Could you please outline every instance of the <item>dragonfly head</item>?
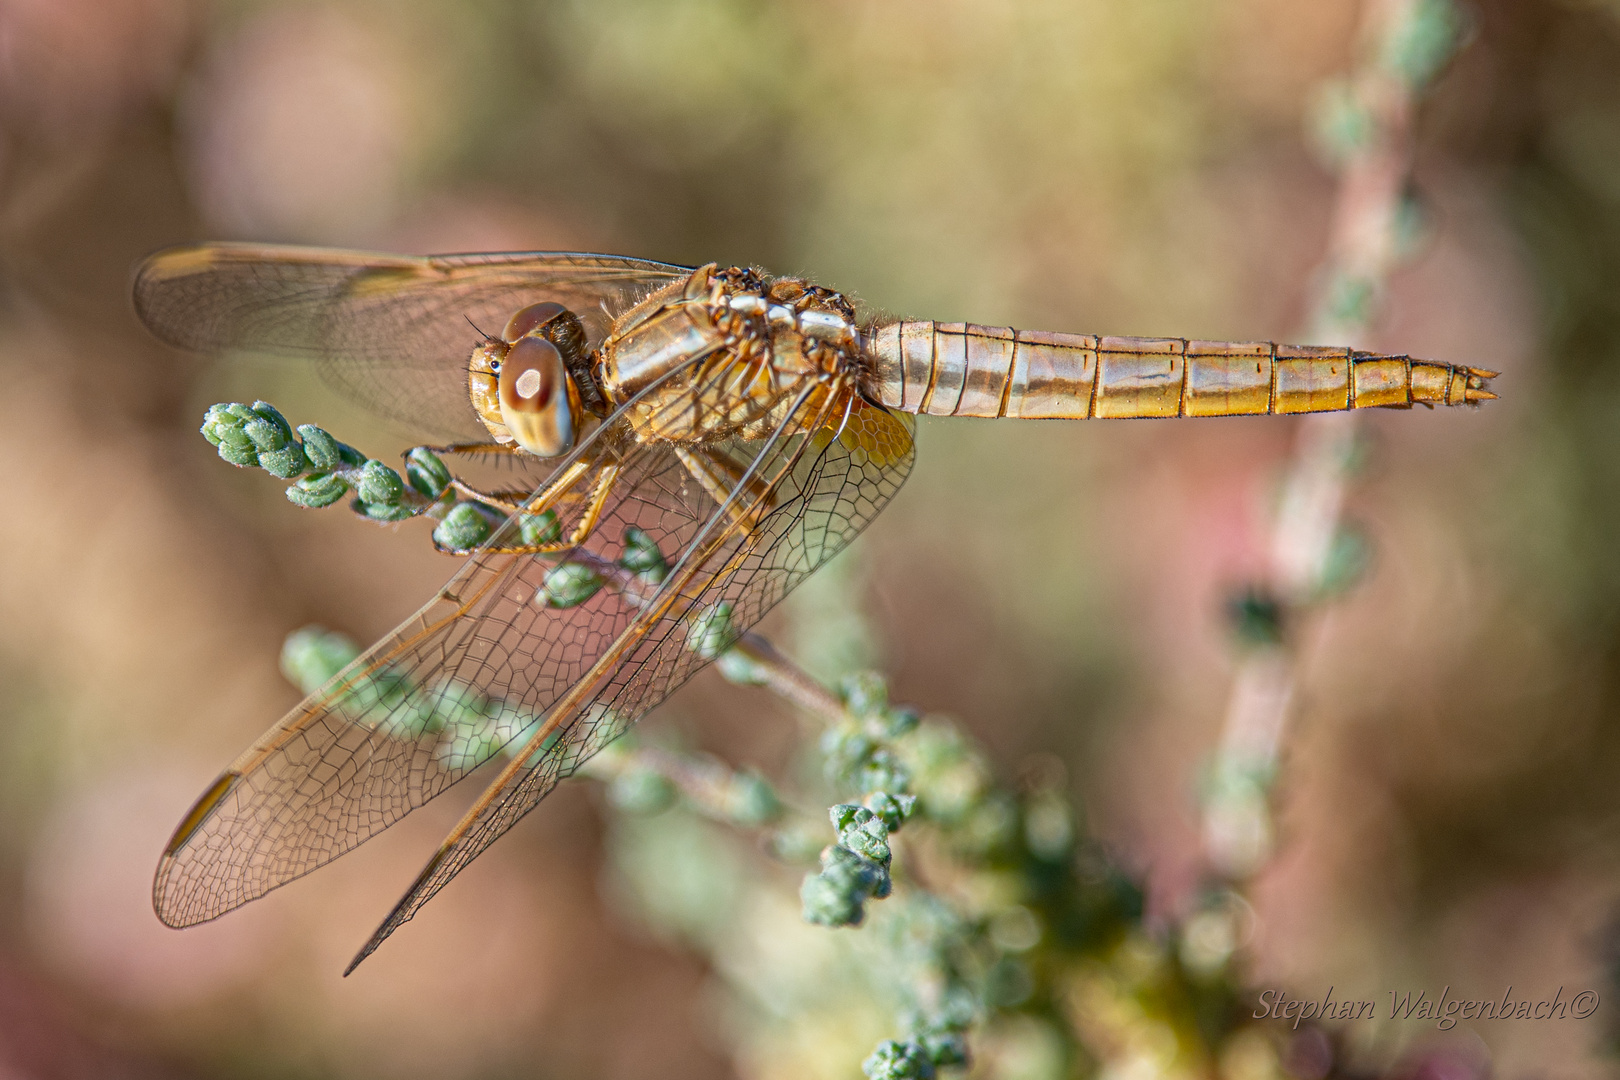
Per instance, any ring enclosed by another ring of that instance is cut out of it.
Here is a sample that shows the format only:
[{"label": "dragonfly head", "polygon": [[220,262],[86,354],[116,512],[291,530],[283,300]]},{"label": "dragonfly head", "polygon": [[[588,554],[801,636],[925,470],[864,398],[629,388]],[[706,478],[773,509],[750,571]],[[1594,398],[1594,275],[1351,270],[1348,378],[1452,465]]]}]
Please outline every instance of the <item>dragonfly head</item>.
[{"label": "dragonfly head", "polygon": [[579,322],[563,305],[547,302],[528,306],[512,316],[500,338],[488,338],[475,349],[469,364],[469,393],[476,412],[498,442],[513,442],[541,458],[566,454],[574,444],[583,413],[580,392],[558,345],[573,347],[572,332]]}]

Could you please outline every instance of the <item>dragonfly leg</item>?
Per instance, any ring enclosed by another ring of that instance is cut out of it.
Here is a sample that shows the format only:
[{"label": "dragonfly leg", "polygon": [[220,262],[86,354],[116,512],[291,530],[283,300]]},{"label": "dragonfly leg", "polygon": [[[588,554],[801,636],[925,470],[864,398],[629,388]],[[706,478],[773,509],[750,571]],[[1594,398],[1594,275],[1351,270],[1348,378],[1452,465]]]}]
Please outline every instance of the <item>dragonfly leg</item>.
[{"label": "dragonfly leg", "polygon": [[[622,468],[618,463],[600,465],[583,459],[574,463],[541,491],[531,495],[522,491],[491,492],[480,490],[454,477],[451,482],[453,489],[468,499],[510,516],[538,517],[566,504],[586,503],[581,516],[565,536],[558,532],[550,539],[533,542],[516,542],[494,545],[490,550],[505,554],[550,554],[576,547],[585,541],[597,526],[609,496]],[[452,554],[470,554],[472,550],[454,550],[441,547],[441,551]],[[588,492],[576,490],[588,479]],[[597,476],[590,478],[592,469],[597,469]]]},{"label": "dragonfly leg", "polygon": [[718,505],[727,505],[733,521],[750,534],[774,507],[773,485],[768,479],[757,475],[750,479],[744,490],[732,497],[747,472],[747,467],[724,454],[714,453],[702,448],[690,449],[677,446],[676,455],[692,476]]},{"label": "dragonfly leg", "polygon": [[451,454],[461,456],[477,456],[481,455],[504,456],[531,456],[515,443],[479,442],[477,443],[457,443],[440,446],[427,446],[422,448],[438,454]]},{"label": "dragonfly leg", "polygon": [[[622,472],[622,466],[617,463],[602,465],[592,483],[588,495],[573,491],[573,487],[588,473],[591,465],[578,461],[558,480],[532,499],[495,499],[478,493],[471,496],[508,513],[531,517],[543,514],[564,502],[584,499],[586,504],[579,519],[565,536],[539,542],[502,544],[490,549],[505,554],[552,554],[577,548],[592,535],[600,521],[611,493]],[[473,491],[463,486],[456,490]]]},{"label": "dragonfly leg", "polygon": [[597,480],[596,486],[584,513],[563,547],[575,547],[583,543],[594,531],[604,510],[607,499],[620,475],[622,467],[617,463],[603,466]]},{"label": "dragonfly leg", "polygon": [[582,459],[575,462],[540,494],[531,497],[526,493],[502,492],[489,492],[476,488],[457,477],[452,477],[450,482],[453,489],[466,498],[483,503],[509,515],[543,513],[565,499],[574,486],[592,467],[592,463]]}]

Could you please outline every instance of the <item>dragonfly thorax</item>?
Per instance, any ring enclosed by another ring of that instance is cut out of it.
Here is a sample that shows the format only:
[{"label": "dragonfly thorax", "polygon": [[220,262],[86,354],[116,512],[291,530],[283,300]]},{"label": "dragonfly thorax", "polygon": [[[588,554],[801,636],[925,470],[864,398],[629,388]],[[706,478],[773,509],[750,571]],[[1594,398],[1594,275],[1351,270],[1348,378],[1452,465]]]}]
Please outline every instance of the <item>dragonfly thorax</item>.
[{"label": "dragonfly thorax", "polygon": [[841,295],[791,278],[773,279],[746,268],[718,269],[711,264],[656,292],[624,314],[600,350],[597,372],[608,401],[616,407],[632,401],[630,420],[640,437],[697,444],[731,437],[764,438],[807,385],[830,382],[853,372],[861,342],[851,306]]}]

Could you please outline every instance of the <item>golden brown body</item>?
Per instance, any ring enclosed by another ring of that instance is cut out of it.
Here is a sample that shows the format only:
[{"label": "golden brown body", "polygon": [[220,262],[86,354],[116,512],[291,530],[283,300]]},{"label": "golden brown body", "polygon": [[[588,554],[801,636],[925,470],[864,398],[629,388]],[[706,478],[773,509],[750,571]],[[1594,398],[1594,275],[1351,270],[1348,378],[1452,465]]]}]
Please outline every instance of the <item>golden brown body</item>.
[{"label": "golden brown body", "polygon": [[1415,403],[1462,405],[1496,397],[1484,387],[1493,372],[1398,356],[1384,356],[1337,348],[1126,337],[1099,337],[953,323],[906,321],[874,327],[865,346],[871,365],[866,391],[885,406],[919,414],[1036,419],[1124,418],[1305,413],[1368,407],[1406,408]]}]

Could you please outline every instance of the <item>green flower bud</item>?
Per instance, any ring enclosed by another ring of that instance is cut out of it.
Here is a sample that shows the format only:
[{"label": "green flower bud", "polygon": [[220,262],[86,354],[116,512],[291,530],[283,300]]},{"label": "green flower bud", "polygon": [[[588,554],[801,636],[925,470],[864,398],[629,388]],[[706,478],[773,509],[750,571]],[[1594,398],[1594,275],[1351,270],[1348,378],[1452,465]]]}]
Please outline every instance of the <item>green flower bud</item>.
[{"label": "green flower bud", "polygon": [[561,537],[561,523],[557,512],[551,508],[539,514],[522,514],[519,518],[519,525],[522,541],[525,545],[538,546],[555,543]]},{"label": "green flower bud", "polygon": [[279,450],[289,443],[278,426],[269,421],[262,419],[256,419],[243,425],[243,431],[261,452]]},{"label": "green flower bud", "polygon": [[872,813],[864,807],[854,804],[838,804],[829,808],[829,817],[834,828],[841,834],[847,829],[854,828],[873,817]]},{"label": "green flower bud", "polygon": [[256,401],[251,407],[251,411],[255,416],[272,425],[275,429],[282,446],[295,440],[291,426],[284,417],[273,405],[263,401]]},{"label": "green flower bud", "polygon": [[1334,535],[1322,565],[1321,574],[1316,586],[1316,596],[1320,598],[1339,596],[1351,590],[1364,576],[1372,561],[1372,548],[1364,533],[1353,526],[1344,526]]},{"label": "green flower bud", "polygon": [[493,530],[491,524],[481,511],[472,503],[460,503],[454,506],[434,530],[432,536],[434,542],[439,548],[450,551],[467,551],[477,547],[487,539]]},{"label": "green flower bud", "polygon": [[887,867],[893,854],[887,841],[888,829],[884,821],[866,808],[851,804],[840,804],[830,808],[829,814],[833,824],[838,833],[840,845],[867,859]]},{"label": "green flower bud", "polygon": [[945,1066],[966,1064],[969,1060],[966,1038],[960,1032],[932,1032],[920,1036],[917,1042],[935,1066]]},{"label": "green flower bud", "polygon": [[607,788],[608,799],[614,807],[626,813],[648,815],[660,812],[674,803],[677,794],[675,786],[664,776],[654,770],[633,767],[612,779]]},{"label": "green flower bud", "polygon": [[468,685],[453,680],[437,684],[429,690],[424,706],[431,711],[440,728],[462,727],[481,728],[488,724],[488,700]]},{"label": "green flower bud", "polygon": [[336,703],[349,717],[375,727],[381,720],[386,721],[388,713],[403,706],[412,688],[410,680],[391,668],[383,668],[358,679],[336,698]]},{"label": "green flower bud", "polygon": [[868,897],[882,898],[888,896],[893,885],[886,867],[843,847],[834,845],[823,849],[821,856],[822,868],[821,873],[807,876],[801,887],[802,914],[806,921],[831,927],[857,925],[864,919],[864,902]]},{"label": "green flower bud", "polygon": [[331,505],[343,497],[349,490],[349,486],[343,478],[334,474],[317,472],[304,477],[285,490],[289,501],[306,508],[318,509]]},{"label": "green flower bud", "polygon": [[884,710],[881,715],[881,731],[884,738],[894,739],[906,735],[917,727],[920,721],[920,713],[914,708],[906,706]]},{"label": "green flower bud", "polygon": [[810,874],[805,877],[800,890],[802,917],[806,922],[829,927],[858,926],[864,919],[864,898],[839,887],[836,883],[819,874]]},{"label": "green flower bud", "polygon": [[889,833],[897,831],[914,810],[917,800],[913,795],[892,795],[882,790],[867,795],[863,801],[864,805],[885,824]]},{"label": "green flower bud", "polygon": [[783,808],[771,784],[765,778],[750,770],[739,770],[733,777],[725,796],[728,817],[736,824],[747,827],[759,827],[773,822],[781,815]]},{"label": "green flower bud", "polygon": [[1372,112],[1348,81],[1336,78],[1325,83],[1318,92],[1310,110],[1310,131],[1319,153],[1328,165],[1338,167],[1371,144],[1377,133],[1377,121]]},{"label": "green flower bud", "polygon": [[928,1021],[930,1029],[941,1031],[964,1031],[978,1020],[982,1011],[980,1003],[972,990],[960,984],[947,987]]},{"label": "green flower bud", "polygon": [[764,685],[770,680],[767,669],[738,648],[731,648],[720,654],[716,662],[716,668],[726,680],[738,685],[753,686]]},{"label": "green flower bud", "polygon": [[295,442],[290,442],[280,449],[265,451],[261,450],[258,456],[258,464],[273,476],[288,480],[296,478],[308,468],[309,462],[301,446]]},{"label": "green flower bud", "polygon": [[790,822],[771,833],[767,842],[768,850],[777,858],[788,863],[803,863],[815,861],[823,845],[819,829],[808,828],[803,822]]},{"label": "green flower bud", "polygon": [[310,694],[322,686],[357,657],[360,651],[357,645],[345,635],[329,631],[317,625],[310,625],[288,634],[284,641],[280,657],[280,667],[284,676],[305,694]]},{"label": "green flower bud", "polygon": [[240,426],[257,419],[266,419],[254,411],[252,407],[244,403],[230,403],[224,407],[230,415],[236,419],[238,426]]},{"label": "green flower bud", "polygon": [[298,427],[297,432],[301,436],[305,453],[314,468],[321,471],[332,471],[342,464],[338,441],[324,430],[314,425],[305,424]]},{"label": "green flower bud", "polygon": [[1405,16],[1387,31],[1379,59],[1386,69],[1407,83],[1414,91],[1422,88],[1446,65],[1469,28],[1466,16],[1453,0],[1417,0]]},{"label": "green flower bud", "polygon": [[935,1074],[934,1064],[925,1048],[917,1043],[888,1040],[879,1045],[872,1055],[862,1062],[862,1070],[870,1080],[932,1080]]},{"label": "green flower bud", "polygon": [[227,432],[240,432],[241,420],[231,413],[228,406],[224,404],[215,404],[207,410],[200,431],[210,443],[217,446]]},{"label": "green flower bud", "polygon": [[888,687],[882,675],[871,671],[864,671],[846,677],[841,683],[840,692],[848,709],[857,716],[869,716],[879,713],[886,708],[888,699]]},{"label": "green flower bud", "polygon": [[436,733],[439,729],[434,713],[429,709],[424,709],[417,700],[407,700],[394,705],[385,712],[380,708],[372,711],[375,729],[387,737],[404,741],[416,741],[431,732]]},{"label": "green flower bud", "polygon": [[1330,319],[1339,324],[1366,325],[1371,321],[1373,306],[1378,294],[1378,284],[1372,279],[1364,275],[1350,274],[1338,274],[1331,278],[1327,286],[1324,305]]},{"label": "green flower bud", "polygon": [[404,520],[414,516],[414,510],[404,506],[392,506],[367,502],[357,497],[350,505],[354,512],[370,520],[382,523],[392,523]]},{"label": "green flower bud", "polygon": [[365,462],[355,486],[360,499],[365,503],[392,506],[398,505],[405,493],[405,485],[398,473],[381,461],[372,459]]},{"label": "green flower bud", "polygon": [[[494,739],[502,754],[508,757],[516,757],[541,728],[541,719],[519,708],[503,702],[493,702],[489,709],[493,722]],[[531,755],[527,764],[531,766],[538,763],[545,750],[556,741],[557,732],[552,732]]]},{"label": "green flower bud", "polygon": [[854,779],[857,787],[863,793],[885,791],[905,790],[911,786],[911,774],[893,753],[883,748],[874,751],[856,772]]},{"label": "green flower bud", "polygon": [[638,574],[643,580],[652,584],[660,584],[667,575],[668,565],[656,541],[643,530],[635,526],[628,526],[623,534],[624,550],[618,561],[621,566]]},{"label": "green flower bud", "polygon": [[732,623],[733,604],[724,600],[707,608],[690,621],[687,637],[687,647],[704,660],[714,659],[734,644],[738,634]]},{"label": "green flower bud", "polygon": [[493,756],[501,745],[496,721],[485,715],[469,715],[459,722],[447,725],[434,750],[435,757],[444,768],[461,771],[470,770]]},{"label": "green flower bud", "polygon": [[451,474],[440,458],[425,447],[416,447],[406,456],[405,477],[412,487],[429,499],[438,499],[450,484]]},{"label": "green flower bud", "polygon": [[593,596],[603,587],[603,579],[595,570],[583,564],[570,562],[555,567],[546,573],[538,598],[543,600],[548,606],[563,609],[579,606]]},{"label": "green flower bud", "polygon": [[217,445],[218,454],[224,460],[238,467],[256,467],[258,463],[258,453],[251,442],[244,443],[222,439]]}]

